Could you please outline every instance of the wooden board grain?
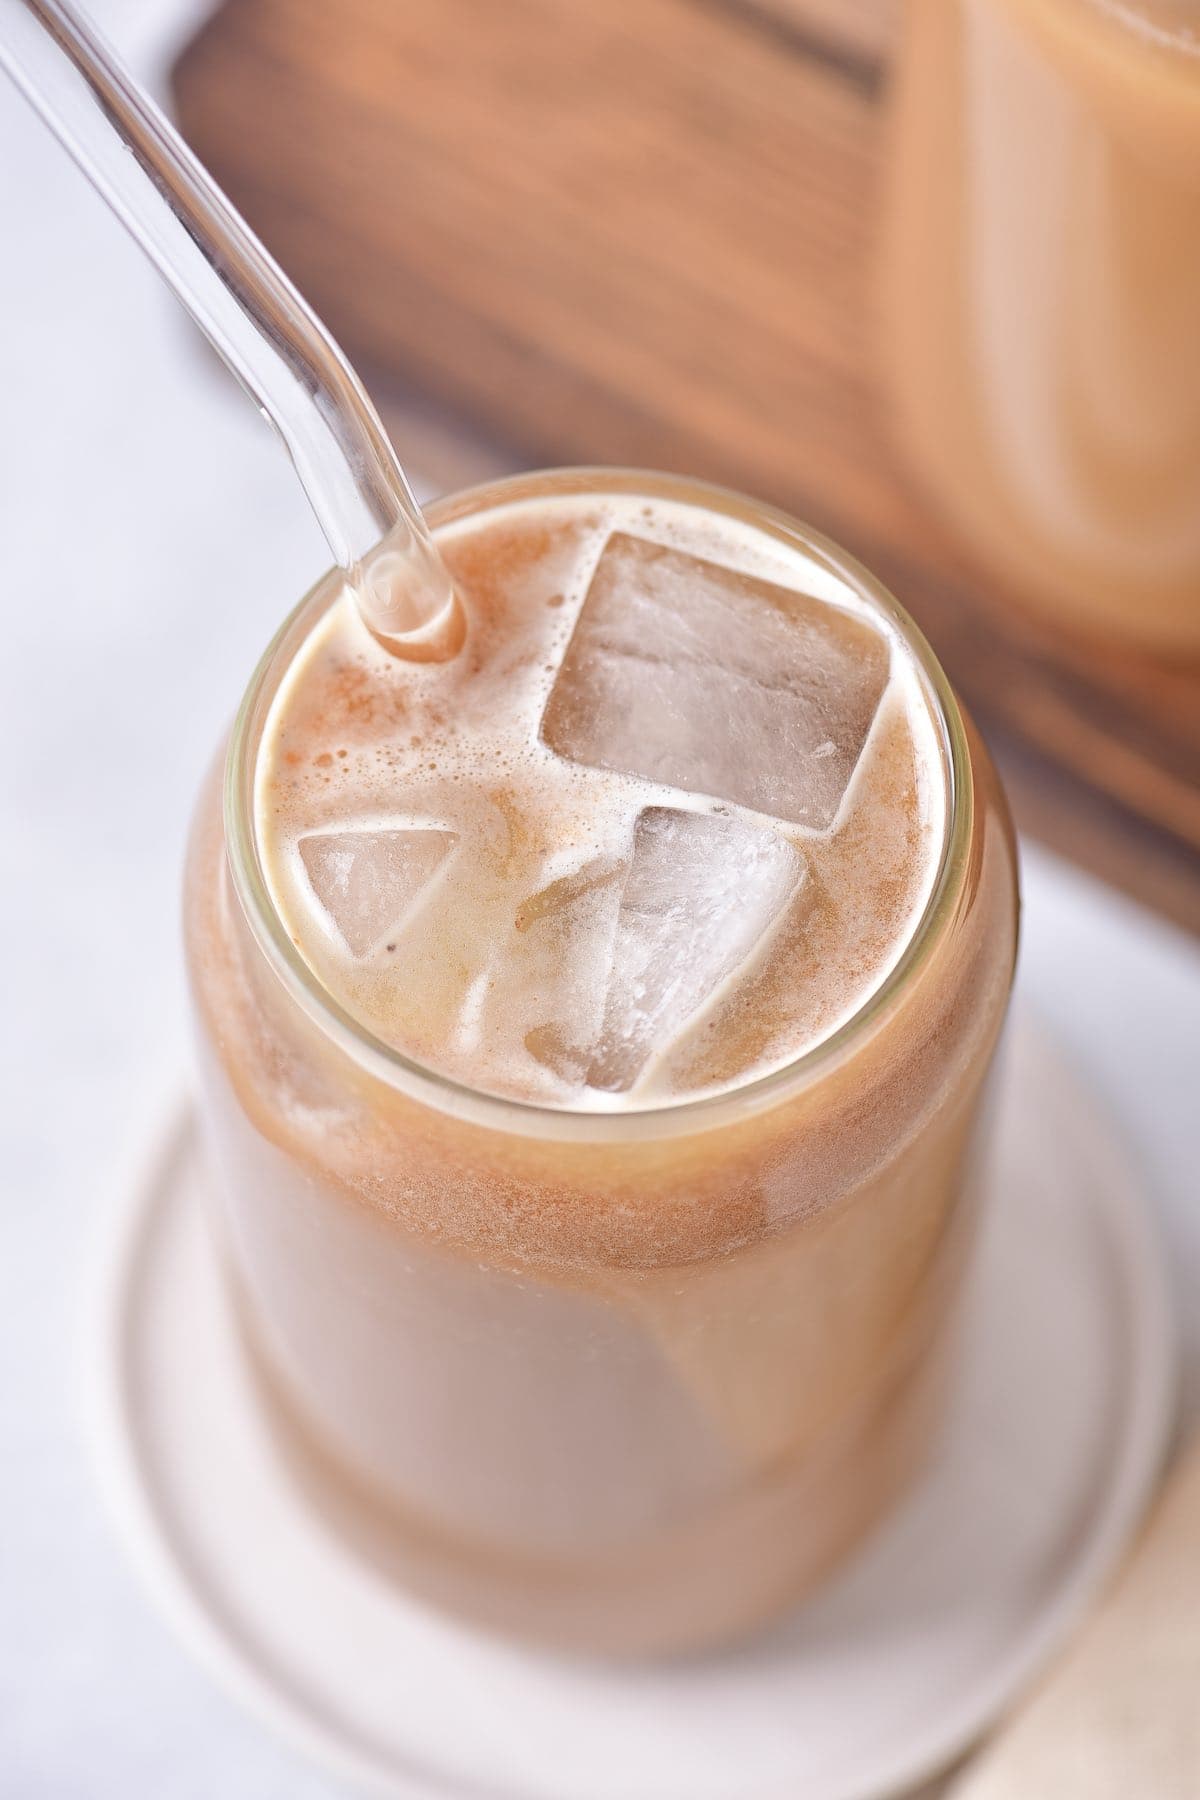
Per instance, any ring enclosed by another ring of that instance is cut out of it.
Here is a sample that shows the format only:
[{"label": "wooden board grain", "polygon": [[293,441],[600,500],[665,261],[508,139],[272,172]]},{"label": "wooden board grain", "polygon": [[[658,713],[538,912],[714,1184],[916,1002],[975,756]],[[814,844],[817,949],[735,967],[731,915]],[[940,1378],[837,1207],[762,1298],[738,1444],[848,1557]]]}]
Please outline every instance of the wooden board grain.
[{"label": "wooden board grain", "polygon": [[633,0],[597,7],[557,0],[227,0],[179,61],[174,87],[184,131],[370,376],[422,394],[523,462],[630,462],[710,476],[780,503],[838,538],[880,574],[923,625],[1002,757],[1022,823],[1182,922],[1200,931],[1200,673],[1081,643],[1032,620],[969,562],[910,485],[894,451],[878,375],[874,269],[887,64],[897,28],[894,0]]}]

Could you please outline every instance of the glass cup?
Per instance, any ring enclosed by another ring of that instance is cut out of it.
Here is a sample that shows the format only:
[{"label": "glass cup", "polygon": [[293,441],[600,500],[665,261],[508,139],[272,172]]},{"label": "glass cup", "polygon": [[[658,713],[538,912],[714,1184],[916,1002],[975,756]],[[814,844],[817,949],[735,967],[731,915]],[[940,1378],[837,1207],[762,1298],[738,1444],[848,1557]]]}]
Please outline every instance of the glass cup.
[{"label": "glass cup", "polygon": [[425,1597],[495,1628],[542,1642],[614,1655],[686,1651],[742,1634],[788,1607],[861,1541],[922,1465],[954,1365],[953,1309],[973,1232],[988,1084],[1013,972],[1017,907],[1013,837],[995,773],[926,644],[892,600],[850,558],[780,514],[724,492],[665,477],[578,470],[523,477],[443,500],[429,510],[432,528],[536,494],[630,492],[699,504],[795,545],[896,620],[913,653],[938,725],[950,807],[933,894],[901,959],[867,1003],[832,1036],[784,1068],[730,1091],[641,1111],[575,1112],[498,1098],[439,1075],[373,1038],[317,981],[280,920],[264,876],[252,801],[256,758],[270,705],[311,626],[340,591],[330,576],[296,608],[254,674],[225,759],[200,798],[186,878],[186,941],[198,1027],[204,1122],[215,1164],[213,1215],[264,1405],[299,1482],[376,1565]]},{"label": "glass cup", "polygon": [[1200,16],[1194,0],[907,0],[893,94],[885,236],[885,350],[902,442],[915,468],[962,537],[1023,601],[1063,623],[1163,651],[1200,655]]}]

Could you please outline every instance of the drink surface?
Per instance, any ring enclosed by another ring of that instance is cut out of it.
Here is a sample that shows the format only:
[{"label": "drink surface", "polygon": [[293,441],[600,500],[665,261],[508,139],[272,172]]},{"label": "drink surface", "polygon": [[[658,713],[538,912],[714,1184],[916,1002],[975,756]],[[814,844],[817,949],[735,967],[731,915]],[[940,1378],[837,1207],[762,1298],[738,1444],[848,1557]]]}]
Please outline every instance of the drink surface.
[{"label": "drink surface", "polygon": [[325,988],[375,1037],[476,1090],[577,1110],[638,1108],[727,1089],[789,1063],[853,1016],[887,977],[913,935],[934,885],[945,833],[947,796],[941,736],[924,677],[893,622],[810,550],[734,517],[657,496],[599,492],[528,498],[453,520],[437,534],[468,616],[467,644],[450,664],[405,664],[375,642],[345,594],[321,614],[276,696],[256,768],[256,831],[273,898],[300,951]]}]

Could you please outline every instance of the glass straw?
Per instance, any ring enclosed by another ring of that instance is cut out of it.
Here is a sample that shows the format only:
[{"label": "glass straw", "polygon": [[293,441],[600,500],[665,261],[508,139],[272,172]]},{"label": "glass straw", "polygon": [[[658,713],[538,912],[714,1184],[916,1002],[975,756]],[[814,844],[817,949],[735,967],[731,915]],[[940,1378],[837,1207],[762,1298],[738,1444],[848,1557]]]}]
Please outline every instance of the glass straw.
[{"label": "glass straw", "polygon": [[395,653],[418,661],[453,656],[464,636],[463,615],[448,574],[378,415],[338,345],[163,115],[83,18],[64,0],[0,0],[0,62],[153,262],[283,440],[337,565],[353,588],[366,623]]}]

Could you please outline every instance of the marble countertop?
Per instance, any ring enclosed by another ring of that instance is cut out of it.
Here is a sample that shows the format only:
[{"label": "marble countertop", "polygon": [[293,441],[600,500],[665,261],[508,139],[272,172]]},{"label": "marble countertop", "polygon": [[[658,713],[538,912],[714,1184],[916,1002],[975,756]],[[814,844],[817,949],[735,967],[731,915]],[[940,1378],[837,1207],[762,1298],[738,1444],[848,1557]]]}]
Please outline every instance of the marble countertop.
[{"label": "marble countertop", "polygon": [[[340,1791],[240,1714],[184,1656],[137,1589],[98,1503],[79,1416],[89,1310],[120,1168],[149,1129],[165,1075],[187,1066],[187,1030],[177,939],[179,865],[191,798],[253,663],[283,613],[324,564],[323,550],[284,455],[102,206],[14,93],[0,87],[0,392],[0,574],[6,643],[0,662],[0,903],[7,956],[0,1093],[5,1205],[0,1273],[0,1793],[24,1799],[311,1800]],[[1200,1397],[1200,1107],[1200,946],[1040,852],[1028,851],[1021,988],[1075,1053],[1140,1155],[1169,1241],[1185,1326],[1184,1408],[1194,1416]],[[153,73],[194,9],[113,0],[94,10],[137,69]]]}]

